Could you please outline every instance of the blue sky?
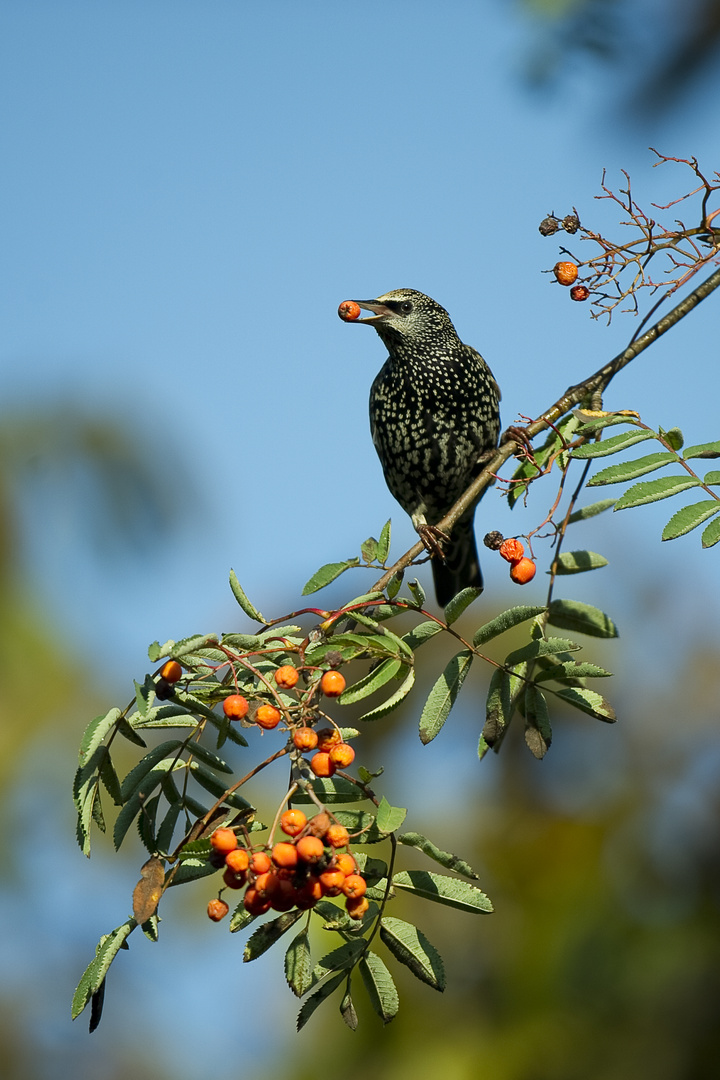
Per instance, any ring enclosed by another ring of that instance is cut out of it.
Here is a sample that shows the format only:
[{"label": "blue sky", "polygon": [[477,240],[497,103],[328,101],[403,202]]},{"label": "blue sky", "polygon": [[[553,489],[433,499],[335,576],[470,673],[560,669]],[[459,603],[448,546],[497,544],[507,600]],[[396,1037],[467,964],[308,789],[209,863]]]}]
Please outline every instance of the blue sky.
[{"label": "blue sky", "polygon": [[[367,395],[385,353],[373,332],[338,321],[337,303],[407,285],[429,293],[448,308],[462,337],[485,355],[503,389],[503,422],[539,413],[567,387],[622,349],[635,325],[620,315],[607,330],[541,273],[557,260],[557,244],[536,231],[543,215],[577,206],[584,220],[612,227],[607,204],[594,202],[604,167],[614,185],[628,169],[640,203],[665,202],[690,187],[679,168],[653,169],[649,145],[674,155],[695,154],[708,171],[719,167],[715,76],[710,73],[681,109],[645,125],[624,123],[621,80],[593,62],[569,61],[558,93],[540,93],[522,78],[539,29],[512,3],[370,3],[355,8],[331,3],[28,2],[3,7],[0,40],[2,174],[0,393],[7,411],[57,401],[116,418],[144,439],[181,498],[183,512],[174,533],[141,562],[103,563],[85,543],[83,524],[68,514],[49,521],[30,510],[26,570],[69,636],[118,690],[144,670],[148,642],[238,624],[226,581],[230,565],[261,609],[277,615],[296,606],[303,583],[321,563],[355,554],[359,542],[392,515],[398,555],[414,541],[411,526],[386,490],[368,432]],[[589,588],[617,614],[651,599],[656,614],[643,648],[672,662],[662,617],[664,595],[674,608],[676,632],[692,634],[699,591],[716,612],[718,588],[696,536],[661,546],[663,508],[607,519],[593,545],[616,560],[616,578]],[[716,392],[697,395],[697,384],[717,387],[716,301],[710,300],[615,381],[607,407],[640,408],[648,424],[683,427],[693,443],[718,437]],[[482,527],[522,533],[544,515],[548,492],[512,518],[491,491],[478,514]],[[518,602],[507,590],[506,568],[485,559],[488,594]]]}]

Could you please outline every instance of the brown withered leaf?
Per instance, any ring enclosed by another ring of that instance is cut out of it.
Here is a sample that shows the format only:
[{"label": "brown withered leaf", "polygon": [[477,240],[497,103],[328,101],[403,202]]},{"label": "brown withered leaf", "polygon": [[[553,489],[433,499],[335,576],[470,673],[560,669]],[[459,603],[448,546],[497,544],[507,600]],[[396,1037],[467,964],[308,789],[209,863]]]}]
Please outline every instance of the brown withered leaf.
[{"label": "brown withered leaf", "polygon": [[153,855],[141,868],[141,877],[136,886],[133,893],[133,915],[139,925],[145,923],[155,912],[162,894],[165,875],[164,866],[164,861]]}]

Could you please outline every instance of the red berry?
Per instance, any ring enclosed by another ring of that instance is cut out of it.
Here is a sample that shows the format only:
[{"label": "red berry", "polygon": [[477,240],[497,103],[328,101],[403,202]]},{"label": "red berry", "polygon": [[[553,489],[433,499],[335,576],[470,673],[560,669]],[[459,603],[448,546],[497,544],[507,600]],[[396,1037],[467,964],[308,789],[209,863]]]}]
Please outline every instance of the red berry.
[{"label": "red berry", "polygon": [[346,877],[342,887],[342,891],[347,898],[354,899],[358,899],[364,896],[367,889],[367,884],[364,878],[358,874],[351,874]]},{"label": "red berry", "polygon": [[235,873],[240,873],[248,870],[250,858],[248,851],[244,848],[239,847],[225,854],[225,865]]},{"label": "red berry", "polygon": [[249,706],[245,697],[239,694],[232,694],[225,698],[223,705],[223,710],[226,717],[231,720],[238,720],[244,718],[248,711]]},{"label": "red berry", "polygon": [[339,868],[332,868],[320,874],[320,881],[324,896],[335,896],[340,895],[346,876]]},{"label": "red berry", "polygon": [[332,670],[324,673],[321,679],[321,688],[326,697],[340,697],[346,686],[346,681],[343,675],[337,671]]},{"label": "red berry", "polygon": [[589,289],[583,285],[575,285],[570,291],[570,296],[573,301],[581,302],[587,300],[590,295]]},{"label": "red berry", "polygon": [[517,539],[511,538],[503,541],[499,548],[500,555],[510,563],[517,561],[524,556],[524,545]]},{"label": "red berry", "polygon": [[246,891],[243,900],[243,905],[249,913],[256,916],[266,912],[271,908],[271,903],[270,899],[260,894],[253,886],[249,886]]},{"label": "red berry", "polygon": [[342,738],[338,729],[334,728],[322,728],[317,731],[317,746],[320,751],[325,752],[329,752],[333,747],[341,742]]},{"label": "red berry", "polygon": [[348,898],[345,903],[347,914],[352,918],[358,920],[362,919],[369,907],[369,903],[365,895],[357,898]]},{"label": "red berry", "polygon": [[336,767],[332,761],[328,752],[317,752],[310,760],[310,766],[314,774],[320,778],[329,778],[335,773]]},{"label": "red berry", "polygon": [[253,874],[258,875],[268,872],[272,866],[271,860],[266,852],[261,851],[253,853],[250,859],[249,868]]},{"label": "red berry", "polygon": [[274,676],[277,685],[282,688],[289,689],[293,688],[297,683],[299,679],[299,674],[296,668],[291,665],[283,665],[277,669]]},{"label": "red berry", "polygon": [[247,876],[245,872],[237,873],[229,867],[227,867],[223,875],[223,880],[225,885],[232,889],[240,889],[246,884]]},{"label": "red berry", "polygon": [[357,871],[357,865],[353,856],[348,852],[342,852],[336,854],[333,861],[333,865],[347,876],[353,874]]},{"label": "red berry", "polygon": [[280,723],[281,715],[280,711],[272,705],[264,704],[256,710],[254,718],[256,724],[262,728],[268,730],[274,729]]},{"label": "red berry", "polygon": [[275,844],[272,850],[272,860],[278,868],[291,869],[297,866],[298,860],[298,853],[295,845],[291,843],[282,841]]},{"label": "red berry", "polygon": [[516,583],[522,585],[528,583],[534,578],[536,571],[536,565],[531,559],[524,557],[512,564],[510,571],[511,579]]},{"label": "red berry", "polygon": [[293,733],[293,743],[295,747],[301,750],[311,750],[318,746],[318,736],[314,729],[307,727],[303,727],[296,729]]},{"label": "red berry", "polygon": [[340,742],[332,747],[329,752],[331,762],[338,768],[347,768],[353,761],[355,757],[355,751],[348,743]]},{"label": "red berry", "polygon": [[339,305],[338,312],[339,317],[344,321],[355,321],[360,316],[361,312],[360,306],[354,301],[348,301],[344,301]]}]

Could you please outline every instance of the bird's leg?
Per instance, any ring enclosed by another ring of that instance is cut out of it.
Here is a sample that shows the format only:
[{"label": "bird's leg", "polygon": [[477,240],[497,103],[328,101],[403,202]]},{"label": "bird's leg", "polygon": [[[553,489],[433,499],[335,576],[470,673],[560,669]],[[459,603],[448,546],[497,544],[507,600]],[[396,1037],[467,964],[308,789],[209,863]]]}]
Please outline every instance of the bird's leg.
[{"label": "bird's leg", "polygon": [[527,429],[523,427],[514,425],[510,425],[502,434],[500,440],[500,445],[511,440],[519,444],[520,452],[527,454],[532,454],[532,448],[531,441],[527,433]]},{"label": "bird's leg", "polygon": [[412,517],[413,524],[423,545],[430,556],[444,561],[444,546],[449,542],[450,538],[447,533],[433,525],[428,524],[425,519],[424,514],[414,514]]}]

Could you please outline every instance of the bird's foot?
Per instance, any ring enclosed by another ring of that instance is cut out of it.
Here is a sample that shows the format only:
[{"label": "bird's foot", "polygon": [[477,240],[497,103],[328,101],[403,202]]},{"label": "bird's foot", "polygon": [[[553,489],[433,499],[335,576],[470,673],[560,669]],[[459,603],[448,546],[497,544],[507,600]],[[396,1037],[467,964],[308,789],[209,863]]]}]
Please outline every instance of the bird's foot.
[{"label": "bird's foot", "polygon": [[514,441],[519,444],[519,454],[525,456],[532,453],[532,448],[531,441],[527,433],[527,428],[514,425],[510,425],[503,433],[500,439],[500,445],[508,441]]},{"label": "bird's foot", "polygon": [[444,546],[449,542],[450,538],[448,534],[435,526],[423,523],[416,526],[418,534],[423,545],[431,557],[444,561]]}]

